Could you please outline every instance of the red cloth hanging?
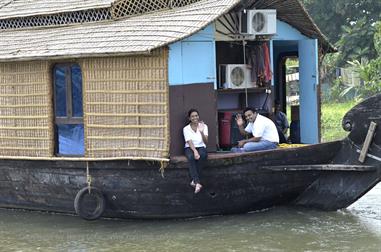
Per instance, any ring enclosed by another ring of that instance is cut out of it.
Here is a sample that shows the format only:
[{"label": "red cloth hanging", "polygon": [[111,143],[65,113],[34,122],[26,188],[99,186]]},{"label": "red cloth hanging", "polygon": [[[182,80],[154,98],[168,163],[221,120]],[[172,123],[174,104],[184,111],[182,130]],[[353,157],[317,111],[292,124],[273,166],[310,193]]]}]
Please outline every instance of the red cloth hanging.
[{"label": "red cloth hanging", "polygon": [[271,81],[272,77],[272,75],[270,65],[270,58],[269,49],[266,42],[262,44],[264,57],[265,73],[265,81],[267,82]]}]

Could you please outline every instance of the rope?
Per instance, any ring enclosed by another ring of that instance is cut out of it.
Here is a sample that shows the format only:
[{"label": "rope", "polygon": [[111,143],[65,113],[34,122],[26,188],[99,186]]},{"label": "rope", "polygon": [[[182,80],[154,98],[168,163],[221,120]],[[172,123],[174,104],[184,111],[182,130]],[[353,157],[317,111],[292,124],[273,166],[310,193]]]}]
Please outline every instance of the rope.
[{"label": "rope", "polygon": [[161,173],[162,178],[164,178],[164,174],[165,168],[168,166],[169,162],[167,161],[162,161],[164,160],[160,161],[160,166],[159,170]]},{"label": "rope", "polygon": [[91,193],[91,184],[92,180],[91,176],[89,172],[89,163],[87,160],[86,165],[86,175],[87,181],[88,191],[90,195]]}]

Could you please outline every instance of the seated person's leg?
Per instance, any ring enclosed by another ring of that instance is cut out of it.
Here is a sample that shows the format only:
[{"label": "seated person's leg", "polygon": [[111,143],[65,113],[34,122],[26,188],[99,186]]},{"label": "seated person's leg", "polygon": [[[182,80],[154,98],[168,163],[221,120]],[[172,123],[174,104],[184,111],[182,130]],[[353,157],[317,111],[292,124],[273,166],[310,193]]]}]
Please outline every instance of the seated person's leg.
[{"label": "seated person's leg", "polygon": [[200,156],[200,159],[205,160],[207,159],[207,152],[206,148],[202,147],[201,148],[197,148]]},{"label": "seated person's leg", "polygon": [[277,129],[279,138],[279,143],[287,143],[287,140],[283,132],[279,129]]},{"label": "seated person's leg", "polygon": [[232,147],[231,150],[231,152],[237,153],[241,153],[245,151],[244,148],[236,147]]},{"label": "seated person's leg", "polygon": [[246,143],[243,148],[244,148],[244,151],[247,152],[263,150],[275,149],[277,147],[274,143],[264,140],[266,141],[252,142]]}]

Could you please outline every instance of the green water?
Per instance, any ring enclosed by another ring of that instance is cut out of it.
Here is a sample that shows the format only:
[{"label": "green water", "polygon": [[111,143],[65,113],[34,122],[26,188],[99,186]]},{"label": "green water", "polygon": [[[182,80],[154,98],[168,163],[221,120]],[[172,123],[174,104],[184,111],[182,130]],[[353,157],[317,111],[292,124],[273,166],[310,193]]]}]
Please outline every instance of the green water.
[{"label": "green water", "polygon": [[147,221],[125,220],[101,220],[90,222],[82,220],[75,216],[68,216],[53,214],[8,210],[0,210],[0,251],[173,251],[344,251],[381,251],[381,183],[356,203],[347,209],[335,212],[325,212],[291,208],[276,208],[265,211],[241,215],[227,216],[219,216],[186,220]]}]

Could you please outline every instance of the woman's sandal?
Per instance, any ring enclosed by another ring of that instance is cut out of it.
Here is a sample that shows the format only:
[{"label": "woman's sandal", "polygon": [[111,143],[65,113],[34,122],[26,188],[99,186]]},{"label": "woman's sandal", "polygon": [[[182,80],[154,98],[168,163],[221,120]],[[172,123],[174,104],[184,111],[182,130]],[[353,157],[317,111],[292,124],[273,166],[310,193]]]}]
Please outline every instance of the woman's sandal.
[{"label": "woman's sandal", "polygon": [[190,182],[190,187],[191,185],[194,189],[196,186],[196,185],[194,181],[193,180]]},{"label": "woman's sandal", "polygon": [[195,189],[194,193],[196,194],[200,192],[202,188],[202,185],[198,183],[195,185]]}]

